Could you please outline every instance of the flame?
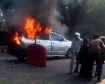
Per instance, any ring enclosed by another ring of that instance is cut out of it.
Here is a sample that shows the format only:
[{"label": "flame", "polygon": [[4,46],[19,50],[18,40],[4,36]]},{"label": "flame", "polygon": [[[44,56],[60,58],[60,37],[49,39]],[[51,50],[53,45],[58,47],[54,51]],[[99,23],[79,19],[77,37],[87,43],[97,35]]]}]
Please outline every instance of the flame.
[{"label": "flame", "polygon": [[52,30],[52,29],[47,27],[45,30],[46,33],[50,33]]},{"label": "flame", "polygon": [[14,35],[13,39],[16,43],[16,44],[20,46],[21,45],[20,38],[17,32],[15,32]]},{"label": "flame", "polygon": [[25,31],[25,33],[27,37],[27,38],[32,39],[33,39],[37,36],[35,35],[40,35],[44,33],[46,34],[51,32],[52,30],[52,29],[48,27],[42,28],[44,27],[40,25],[42,24],[36,22],[36,20],[32,19],[34,18],[28,17],[26,19],[26,23],[24,29],[23,27],[23,31]]},{"label": "flame", "polygon": [[[53,30],[45,25],[42,25],[32,18],[31,17],[27,17],[26,20],[25,26],[22,28],[20,28],[20,30],[23,34],[24,35],[28,38],[31,39],[35,39],[37,35],[40,36],[44,36],[42,35],[47,34],[51,32]],[[16,32],[15,32],[13,33],[12,34],[12,38],[11,36],[12,40],[11,41],[15,43],[19,46],[21,46],[21,40],[20,42],[21,36],[18,36],[20,35]]]}]

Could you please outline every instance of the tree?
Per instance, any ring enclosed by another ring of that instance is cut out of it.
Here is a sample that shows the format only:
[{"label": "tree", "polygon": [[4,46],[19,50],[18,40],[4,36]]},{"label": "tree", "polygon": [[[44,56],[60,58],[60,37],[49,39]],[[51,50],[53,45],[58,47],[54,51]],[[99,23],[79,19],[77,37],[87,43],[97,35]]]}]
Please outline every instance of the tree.
[{"label": "tree", "polygon": [[[82,16],[79,16],[79,15],[81,11],[81,10],[85,4],[86,4],[88,0],[84,0],[82,1],[78,0],[74,0],[70,3],[65,5],[61,3],[60,2],[60,6],[58,6],[63,17],[64,17],[64,21],[63,19],[62,24],[66,24],[68,26],[69,30],[68,34],[67,34],[71,39],[74,35],[75,30],[76,32],[76,25],[79,20],[78,18]],[[80,2],[79,3],[79,1],[80,1]]]},{"label": "tree", "polygon": [[1,4],[0,11],[0,31],[7,31],[5,20],[3,16],[4,15],[2,10],[2,6]]},{"label": "tree", "polygon": [[68,26],[69,30],[68,35],[72,37],[70,38],[72,38],[75,31],[76,31],[80,32],[83,38],[86,36],[90,38],[91,38],[93,34],[96,34],[105,35],[104,33],[105,31],[105,22],[104,24],[105,18],[105,10],[104,12],[105,6],[105,0],[80,0],[82,1],[78,0],[73,0],[72,2],[66,5],[63,5],[63,4],[58,7],[62,7],[60,8],[59,8],[61,13],[64,18],[64,20],[62,22]]},{"label": "tree", "polygon": [[[83,36],[88,36],[90,39],[92,35],[95,34],[105,35],[104,33],[105,31],[105,27],[104,29],[105,25],[104,23],[105,19],[105,10],[104,12],[105,6],[105,2],[102,1],[104,0],[99,1],[101,0],[92,0],[92,1],[87,3],[82,9],[79,15],[78,16],[78,20],[79,20],[76,25],[76,29],[80,32],[81,32]],[[79,16],[83,15],[82,16],[82,17]]]}]

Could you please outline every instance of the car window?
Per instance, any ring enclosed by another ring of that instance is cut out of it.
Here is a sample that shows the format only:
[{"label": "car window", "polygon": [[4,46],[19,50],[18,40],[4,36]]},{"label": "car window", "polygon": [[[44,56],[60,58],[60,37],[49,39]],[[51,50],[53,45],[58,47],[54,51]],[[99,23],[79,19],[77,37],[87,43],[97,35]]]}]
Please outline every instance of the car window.
[{"label": "car window", "polygon": [[47,34],[45,35],[41,36],[37,39],[45,40],[49,40],[49,34]]},{"label": "car window", "polygon": [[50,33],[51,37],[52,40],[55,41],[63,41],[64,39],[60,36],[56,34],[52,33]]}]

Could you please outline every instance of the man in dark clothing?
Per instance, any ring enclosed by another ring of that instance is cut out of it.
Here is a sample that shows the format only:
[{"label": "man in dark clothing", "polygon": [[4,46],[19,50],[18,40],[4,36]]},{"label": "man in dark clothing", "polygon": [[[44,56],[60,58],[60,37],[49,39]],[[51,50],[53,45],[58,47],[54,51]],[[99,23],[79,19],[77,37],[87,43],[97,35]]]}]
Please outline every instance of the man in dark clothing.
[{"label": "man in dark clothing", "polygon": [[105,49],[105,46],[102,40],[101,40],[99,35],[95,35],[94,34],[93,39],[90,43],[89,50],[89,68],[88,66],[89,70],[88,73],[89,71],[88,76],[88,80],[91,80],[92,76],[92,72],[95,59],[96,60],[97,70],[97,82],[100,82],[101,80],[102,69],[103,65],[102,67],[103,63],[102,50],[101,51],[102,48]]},{"label": "man in dark clothing", "polygon": [[[103,63],[104,65],[105,55],[105,49],[102,49],[102,53],[103,59]],[[103,42],[105,46],[105,38],[101,38],[101,39]]]}]

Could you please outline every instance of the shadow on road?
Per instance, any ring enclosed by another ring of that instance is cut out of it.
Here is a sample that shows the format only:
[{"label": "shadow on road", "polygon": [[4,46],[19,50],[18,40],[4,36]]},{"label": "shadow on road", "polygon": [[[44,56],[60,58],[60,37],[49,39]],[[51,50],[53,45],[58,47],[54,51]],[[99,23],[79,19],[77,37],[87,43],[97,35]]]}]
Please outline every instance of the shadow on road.
[{"label": "shadow on road", "polygon": [[69,59],[71,58],[61,57],[57,56],[55,57],[48,57],[45,59],[50,60],[56,60],[65,59]]}]

